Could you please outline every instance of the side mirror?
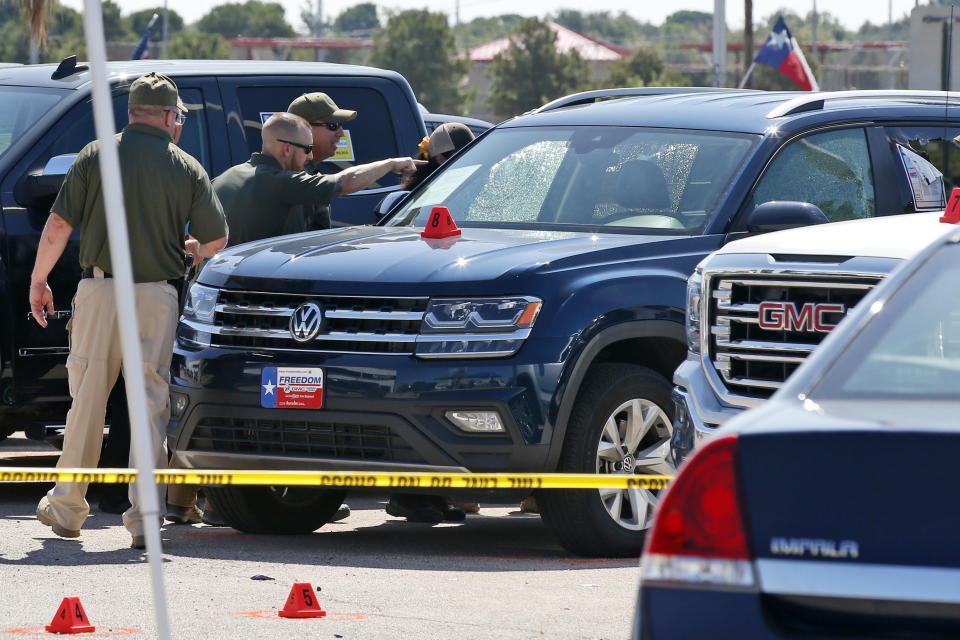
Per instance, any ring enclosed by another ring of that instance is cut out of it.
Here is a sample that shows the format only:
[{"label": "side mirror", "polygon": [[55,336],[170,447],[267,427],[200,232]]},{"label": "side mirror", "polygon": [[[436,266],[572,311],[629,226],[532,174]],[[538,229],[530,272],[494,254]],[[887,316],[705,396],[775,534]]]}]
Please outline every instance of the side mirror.
[{"label": "side mirror", "polygon": [[829,220],[818,207],[810,203],[794,201],[771,201],[762,204],[755,208],[747,217],[746,226],[749,233],[757,234],[813,225],[829,223]]},{"label": "side mirror", "polygon": [[389,214],[391,210],[395,208],[397,204],[407,196],[411,192],[407,191],[402,190],[398,191],[393,191],[389,193],[379,202],[374,211],[377,222],[381,220]]},{"label": "side mirror", "polygon": [[34,201],[56,196],[61,187],[67,172],[77,157],[77,154],[67,154],[50,158],[46,164],[41,174],[27,174],[26,183],[27,192]]}]

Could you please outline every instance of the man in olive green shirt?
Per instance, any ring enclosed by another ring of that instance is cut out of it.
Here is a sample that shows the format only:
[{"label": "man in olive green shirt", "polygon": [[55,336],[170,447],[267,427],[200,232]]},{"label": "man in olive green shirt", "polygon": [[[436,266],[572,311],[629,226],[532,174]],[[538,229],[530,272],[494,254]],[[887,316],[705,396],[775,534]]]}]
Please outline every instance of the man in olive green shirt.
[{"label": "man in olive green shirt", "polygon": [[265,123],[262,132],[263,145],[261,153],[254,153],[247,162],[230,168],[213,181],[214,188],[223,206],[231,231],[231,240],[236,244],[304,231],[302,212],[296,206],[304,204],[327,204],[335,197],[352,193],[365,188],[390,171],[398,173],[413,173],[421,162],[408,157],[389,159],[352,167],[332,175],[310,174],[303,171],[304,164],[312,158],[313,138],[308,122],[297,116],[284,111],[273,114]]},{"label": "man in olive green shirt", "polygon": [[[357,111],[339,108],[327,94],[320,92],[304,93],[288,105],[287,112],[302,117],[310,126],[313,138],[312,159],[304,165],[303,170],[310,175],[318,175],[321,163],[335,155],[339,141],[344,135],[343,124],[357,118]],[[315,202],[302,205],[301,212],[304,222],[305,230],[319,230],[331,228],[330,203]]]},{"label": "man in olive green shirt", "polygon": [[[46,278],[62,254],[72,230],[81,225],[79,260],[83,275],[74,298],[70,324],[70,354],[66,364],[73,403],[68,414],[59,468],[94,468],[99,458],[108,396],[119,374],[122,359],[117,320],[118,309],[136,303],[155,468],[166,468],[165,432],[169,417],[169,375],[175,327],[179,309],[174,283],[184,275],[184,228],[199,242],[193,248],[203,256],[212,256],[226,245],[227,230],[222,210],[205,172],[199,163],[173,143],[172,135],[181,116],[176,85],[163,74],[149,73],[132,82],[128,103],[129,125],[117,137],[136,296],[136,301],[117,301],[113,287],[97,142],[87,145],[79,154],[66,177],[42,233],[32,277],[29,298],[33,316],[42,327],[47,327],[45,312],[54,312],[53,295]],[[85,483],[57,483],[38,504],[37,518],[61,537],[77,537],[88,512]],[[128,495],[132,505],[123,515],[124,526],[131,532],[133,548],[144,548],[144,516],[132,487]]]}]

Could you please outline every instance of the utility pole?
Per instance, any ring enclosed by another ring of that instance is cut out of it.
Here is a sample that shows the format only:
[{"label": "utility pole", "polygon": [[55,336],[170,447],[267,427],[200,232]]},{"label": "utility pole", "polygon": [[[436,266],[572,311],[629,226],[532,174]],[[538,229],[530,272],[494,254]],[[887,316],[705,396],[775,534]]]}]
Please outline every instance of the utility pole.
[{"label": "utility pole", "polygon": [[166,59],[167,57],[168,26],[168,17],[167,0],[164,0],[162,35],[161,58]]},{"label": "utility pole", "polygon": [[324,29],[323,26],[322,0],[317,0],[317,6],[314,21],[314,36],[319,38],[323,36]]},{"label": "utility pole", "polygon": [[[744,47],[743,70],[743,77],[746,78],[753,60],[754,42],[753,22],[752,15],[753,13],[752,0],[744,0]],[[750,89],[749,83],[745,86]]]},{"label": "utility pole", "polygon": [[713,87],[722,87],[726,86],[726,35],[725,12],[725,0],[714,0],[713,31]]}]

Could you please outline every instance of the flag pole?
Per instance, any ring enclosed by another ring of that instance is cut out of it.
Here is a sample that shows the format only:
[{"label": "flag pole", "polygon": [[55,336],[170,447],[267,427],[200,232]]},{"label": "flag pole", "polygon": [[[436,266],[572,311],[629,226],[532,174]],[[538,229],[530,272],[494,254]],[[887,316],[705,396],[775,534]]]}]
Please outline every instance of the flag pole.
[{"label": "flag pole", "polygon": [[162,551],[159,527],[160,509],[154,468],[154,460],[146,400],[143,359],[139,339],[136,306],[131,303],[124,313],[119,312],[121,301],[134,302],[135,296],[127,223],[124,206],[118,149],[115,136],[111,94],[106,69],[107,56],[100,0],[84,0],[85,9],[83,15],[85,37],[92,82],[94,122],[100,147],[98,153],[111,259],[128,401],[131,418],[132,451],[138,468],[136,487],[146,543],[154,601],[157,639],[169,640],[170,634],[162,569]]},{"label": "flag pole", "polygon": [[738,89],[742,89],[746,85],[756,65],[755,61],[750,64],[747,70],[738,86]]}]

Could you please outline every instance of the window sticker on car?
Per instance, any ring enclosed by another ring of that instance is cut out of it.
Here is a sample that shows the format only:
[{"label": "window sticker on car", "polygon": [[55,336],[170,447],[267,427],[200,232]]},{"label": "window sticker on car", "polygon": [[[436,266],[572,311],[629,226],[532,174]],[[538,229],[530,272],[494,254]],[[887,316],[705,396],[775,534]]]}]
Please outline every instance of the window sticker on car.
[{"label": "window sticker on car", "polygon": [[945,207],[943,179],[942,173],[923,157],[901,145],[896,145],[911,188],[915,207],[917,210],[930,209],[939,209]]},{"label": "window sticker on car", "polygon": [[284,367],[263,367],[261,374],[261,384],[260,388],[261,406],[265,408],[284,408],[317,409],[322,408],[323,394],[323,372],[322,368]]},{"label": "window sticker on car", "polygon": [[334,161],[355,161],[355,158],[350,131],[346,129],[343,129],[343,136],[338,140],[335,154],[327,160]]}]

